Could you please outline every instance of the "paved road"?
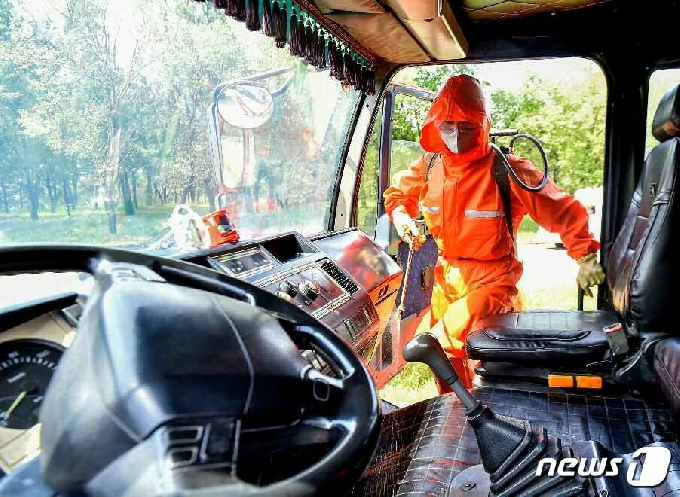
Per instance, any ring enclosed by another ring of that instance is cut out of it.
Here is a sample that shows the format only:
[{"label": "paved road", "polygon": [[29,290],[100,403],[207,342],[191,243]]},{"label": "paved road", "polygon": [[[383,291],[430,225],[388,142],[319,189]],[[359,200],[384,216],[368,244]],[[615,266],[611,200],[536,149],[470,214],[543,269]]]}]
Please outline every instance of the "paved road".
[{"label": "paved road", "polygon": [[578,264],[568,256],[566,250],[556,248],[552,245],[546,244],[525,244],[519,246],[518,254],[524,264],[524,271],[520,283],[524,289],[528,291],[532,289],[543,288],[557,284],[574,283],[578,272]]}]

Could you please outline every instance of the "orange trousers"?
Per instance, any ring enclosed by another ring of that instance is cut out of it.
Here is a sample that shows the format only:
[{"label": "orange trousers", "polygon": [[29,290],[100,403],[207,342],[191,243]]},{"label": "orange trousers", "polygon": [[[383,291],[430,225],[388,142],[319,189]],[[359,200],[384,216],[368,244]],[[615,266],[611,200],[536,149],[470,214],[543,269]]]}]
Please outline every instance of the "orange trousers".
[{"label": "orange trousers", "polygon": [[[470,389],[474,373],[467,360],[465,345],[466,339],[479,320],[494,314],[521,310],[521,300],[516,285],[522,275],[522,263],[512,255],[502,259],[493,261],[461,260],[449,261],[441,256],[434,270],[434,283],[429,316],[425,316],[420,328],[429,327],[442,346],[462,382]],[[449,386],[438,381],[439,392],[451,391]]]}]

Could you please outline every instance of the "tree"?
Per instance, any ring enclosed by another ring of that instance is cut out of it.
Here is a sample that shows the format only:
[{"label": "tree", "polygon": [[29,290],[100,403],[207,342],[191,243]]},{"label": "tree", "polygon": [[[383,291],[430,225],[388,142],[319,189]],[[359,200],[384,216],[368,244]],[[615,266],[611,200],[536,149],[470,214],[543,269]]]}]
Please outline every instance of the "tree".
[{"label": "tree", "polygon": [[412,84],[417,87],[429,90],[438,93],[449,78],[458,75],[465,74],[471,76],[476,77],[475,65],[469,65],[461,64],[459,65],[441,65],[426,67],[416,67],[415,72],[412,77]]},{"label": "tree", "polygon": [[546,150],[550,166],[550,173],[559,186],[571,193],[580,188],[600,185],[602,180],[602,171],[604,163],[604,143],[606,104],[604,81],[601,74],[593,73],[585,81],[571,86],[567,85],[553,86],[547,85],[535,77],[531,77],[517,94],[502,90],[494,91],[491,96],[494,108],[493,118],[496,126],[516,128],[521,132],[530,134],[539,139]]},{"label": "tree", "polygon": [[0,131],[4,154],[0,169],[0,189],[3,196],[4,210],[10,211],[9,182],[16,181],[17,187],[24,190],[29,203],[31,219],[37,220],[39,215],[41,187],[40,174],[49,160],[49,152],[40,141],[36,140],[22,129],[21,120],[24,108],[33,105],[37,98],[33,89],[33,82],[40,78],[41,48],[43,40],[34,29],[35,25],[28,22],[16,13],[12,5],[4,3],[0,8]]},{"label": "tree", "polygon": [[[146,203],[194,200],[214,197],[214,173],[205,116],[217,83],[259,72],[264,68],[296,66],[299,59],[279,49],[266,36],[252,33],[210,5],[176,0],[153,2],[133,1],[126,6],[110,0],[37,0],[33,3],[15,0],[0,4],[0,140],[4,153],[0,161],[0,209],[8,211],[28,198],[32,217],[37,220],[41,204],[55,211],[63,203],[70,214],[81,194],[96,195],[102,186],[106,192],[109,230],[115,233],[118,198],[126,215],[133,215],[138,205],[137,190],[146,191]],[[118,11],[135,11],[127,24],[119,22]],[[304,102],[287,103],[292,116]]]},{"label": "tree", "polygon": [[[48,69],[52,77],[36,81],[34,87],[39,98],[34,106],[23,113],[23,125],[33,136],[41,138],[56,152],[61,152],[67,157],[87,158],[95,169],[94,173],[104,188],[110,233],[115,233],[117,228],[116,209],[120,178],[120,157],[125,144],[122,140],[125,134],[124,125],[126,118],[123,111],[130,102],[131,90],[143,76],[144,71],[151,63],[153,55],[149,49],[151,34],[147,23],[152,12],[140,3],[133,23],[122,24],[115,17],[115,10],[105,0],[66,0],[62,6],[60,24],[49,31],[50,43],[49,50],[44,50],[41,68]],[[52,192],[56,178],[48,176],[47,188],[51,199],[57,198]],[[126,202],[127,214],[135,213],[130,204]],[[68,184],[61,176],[62,184]]]}]

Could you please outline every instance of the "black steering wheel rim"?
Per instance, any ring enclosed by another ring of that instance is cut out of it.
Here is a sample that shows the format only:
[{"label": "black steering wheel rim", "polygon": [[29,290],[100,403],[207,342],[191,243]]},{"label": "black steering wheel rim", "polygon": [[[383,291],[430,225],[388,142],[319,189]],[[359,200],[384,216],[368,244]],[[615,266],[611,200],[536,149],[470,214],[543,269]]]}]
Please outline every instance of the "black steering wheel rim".
[{"label": "black steering wheel rim", "polygon": [[311,466],[292,477],[265,487],[246,486],[244,493],[251,495],[263,494],[316,493],[350,484],[358,478],[372,456],[377,443],[381,418],[377,390],[364,364],[348,345],[331,330],[295,305],[250,284],[211,269],[183,261],[119,249],[82,245],[41,245],[0,247],[0,275],[30,273],[75,271],[93,274],[102,261],[131,264],[149,269],[171,284],[202,290],[236,299],[293,322],[297,338],[316,350],[343,373],[344,399],[338,410],[344,415],[351,415],[352,422],[342,427],[347,431],[329,453]]}]

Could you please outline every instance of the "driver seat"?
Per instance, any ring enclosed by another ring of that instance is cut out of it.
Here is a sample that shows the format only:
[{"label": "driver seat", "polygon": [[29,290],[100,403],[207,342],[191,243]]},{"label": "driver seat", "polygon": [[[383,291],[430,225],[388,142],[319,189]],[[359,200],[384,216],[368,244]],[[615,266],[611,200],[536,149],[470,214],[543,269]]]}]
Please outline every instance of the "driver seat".
[{"label": "driver seat", "polygon": [[643,347],[644,340],[660,336],[676,334],[673,288],[678,250],[678,231],[672,228],[678,217],[678,208],[675,199],[678,164],[680,157],[680,100],[679,84],[664,95],[654,116],[652,133],[659,142],[648,155],[622,227],[610,251],[607,264],[607,282],[615,311],[532,311],[494,315],[479,321],[467,341],[468,357],[482,362],[476,373],[484,377],[547,378],[551,372],[585,373],[610,368],[612,363],[609,345],[602,328],[613,323],[622,323],[632,350]]}]

